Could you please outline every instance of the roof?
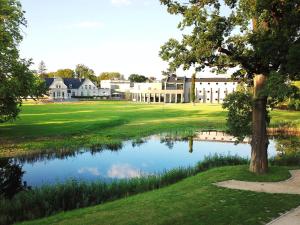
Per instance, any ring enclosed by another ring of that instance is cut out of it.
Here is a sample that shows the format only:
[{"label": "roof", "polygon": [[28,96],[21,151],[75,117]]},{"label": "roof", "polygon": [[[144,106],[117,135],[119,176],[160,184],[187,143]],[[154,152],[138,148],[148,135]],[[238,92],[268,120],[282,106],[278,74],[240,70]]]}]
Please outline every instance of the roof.
[{"label": "roof", "polygon": [[[86,79],[74,78],[62,78],[63,81],[65,85],[69,88],[71,87],[73,89],[77,89],[83,84]],[[47,88],[49,88],[53,82],[55,78],[45,78],[45,80]]]},{"label": "roof", "polygon": [[48,89],[50,87],[54,80],[54,78],[45,78],[45,82]]},{"label": "roof", "polygon": [[70,87],[70,84],[73,89],[77,89],[84,83],[85,79],[73,78],[64,78],[63,80],[65,85],[68,87]]}]

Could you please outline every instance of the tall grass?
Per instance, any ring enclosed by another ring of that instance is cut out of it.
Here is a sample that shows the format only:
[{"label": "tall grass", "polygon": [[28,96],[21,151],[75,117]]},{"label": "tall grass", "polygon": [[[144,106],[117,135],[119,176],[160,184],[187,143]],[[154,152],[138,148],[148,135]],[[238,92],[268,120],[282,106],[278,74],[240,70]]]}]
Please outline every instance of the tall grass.
[{"label": "tall grass", "polygon": [[34,219],[51,215],[60,212],[90,206],[125,197],[151,190],[158,189],[177,182],[187,177],[192,176],[200,172],[205,171],[213,167],[221,166],[246,164],[249,160],[236,156],[213,155],[205,158],[202,162],[198,163],[195,167],[173,169],[162,174],[152,175],[139,178],[127,179],[121,180],[110,183],[98,182],[86,182],[73,180],[63,183],[50,186],[49,185],[18,193],[11,199],[0,197],[0,224],[11,224],[15,222]]}]

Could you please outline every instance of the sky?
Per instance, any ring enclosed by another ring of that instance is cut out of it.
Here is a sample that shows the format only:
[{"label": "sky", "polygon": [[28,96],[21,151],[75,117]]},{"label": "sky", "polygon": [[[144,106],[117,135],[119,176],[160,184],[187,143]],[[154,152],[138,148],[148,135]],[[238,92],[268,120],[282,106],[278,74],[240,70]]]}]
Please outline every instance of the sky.
[{"label": "sky", "polygon": [[[44,61],[49,72],[59,69],[69,68],[74,69],[77,64],[84,64],[94,70],[97,76],[102,72],[119,72],[126,76],[135,73],[161,78],[161,71],[167,70],[167,63],[162,61],[159,56],[160,47],[171,38],[180,39],[182,34],[177,28],[181,17],[168,14],[165,6],[161,5],[159,0],[21,0],[28,26],[23,29],[24,33],[24,39],[20,46],[21,57],[32,58],[34,63],[33,69],[37,69],[40,61]],[[185,75],[190,76],[189,72],[182,73],[178,75]]]}]

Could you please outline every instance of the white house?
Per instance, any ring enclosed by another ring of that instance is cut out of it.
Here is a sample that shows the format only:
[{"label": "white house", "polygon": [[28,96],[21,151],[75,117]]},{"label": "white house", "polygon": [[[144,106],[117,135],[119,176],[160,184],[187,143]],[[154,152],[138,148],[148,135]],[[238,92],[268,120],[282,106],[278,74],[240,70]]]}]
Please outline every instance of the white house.
[{"label": "white house", "polygon": [[55,100],[61,100],[65,99],[66,100],[74,98],[87,97],[95,97],[108,98],[112,95],[110,89],[100,88],[99,88],[92,82],[88,79],[72,78],[61,78],[57,77],[55,78],[47,78],[45,79],[46,85],[49,90],[48,95],[49,93],[49,98]]}]

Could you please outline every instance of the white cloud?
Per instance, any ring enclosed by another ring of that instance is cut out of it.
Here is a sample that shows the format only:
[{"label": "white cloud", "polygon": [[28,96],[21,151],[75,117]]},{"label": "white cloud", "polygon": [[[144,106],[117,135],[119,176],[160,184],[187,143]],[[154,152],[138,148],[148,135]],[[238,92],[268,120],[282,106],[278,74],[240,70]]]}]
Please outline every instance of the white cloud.
[{"label": "white cloud", "polygon": [[98,168],[95,168],[90,167],[86,168],[80,168],[78,171],[79,175],[80,174],[88,173],[95,176],[100,176],[100,172],[99,172]]},{"label": "white cloud", "polygon": [[131,0],[111,0],[111,3],[116,6],[130,5],[132,3]]},{"label": "white cloud", "polygon": [[112,166],[108,171],[107,175],[111,178],[117,178],[121,179],[126,178],[132,178],[139,177],[141,176],[141,172],[137,169],[128,164],[115,164],[117,165],[112,165]]}]

